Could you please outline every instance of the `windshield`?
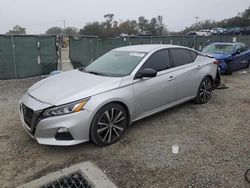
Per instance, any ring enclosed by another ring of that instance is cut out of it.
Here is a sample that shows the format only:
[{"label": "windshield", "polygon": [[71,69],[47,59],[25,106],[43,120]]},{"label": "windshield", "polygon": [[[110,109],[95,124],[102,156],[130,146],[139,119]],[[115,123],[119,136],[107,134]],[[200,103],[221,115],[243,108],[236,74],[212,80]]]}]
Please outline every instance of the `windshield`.
[{"label": "windshield", "polygon": [[233,53],[234,47],[234,45],[226,44],[211,44],[207,46],[201,51],[203,52],[211,54],[229,54]]},{"label": "windshield", "polygon": [[120,77],[129,75],[140,62],[146,54],[146,53],[139,52],[123,51],[110,51],[94,61],[89,65],[85,68],[85,72],[93,73],[94,74],[110,76],[115,76]]}]

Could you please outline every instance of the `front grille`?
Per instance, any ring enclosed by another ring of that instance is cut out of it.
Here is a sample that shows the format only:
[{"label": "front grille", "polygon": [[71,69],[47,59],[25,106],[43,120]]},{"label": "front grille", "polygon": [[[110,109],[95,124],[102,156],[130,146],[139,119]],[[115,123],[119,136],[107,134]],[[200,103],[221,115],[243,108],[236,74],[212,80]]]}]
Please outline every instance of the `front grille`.
[{"label": "front grille", "polygon": [[81,172],[80,171],[76,171],[76,172],[70,174],[62,177],[57,180],[54,181],[42,186],[41,188],[91,188],[91,186],[84,177],[83,177]]},{"label": "front grille", "polygon": [[34,112],[33,110],[23,104],[22,103],[22,108],[24,120],[25,123],[31,128],[32,121]]}]

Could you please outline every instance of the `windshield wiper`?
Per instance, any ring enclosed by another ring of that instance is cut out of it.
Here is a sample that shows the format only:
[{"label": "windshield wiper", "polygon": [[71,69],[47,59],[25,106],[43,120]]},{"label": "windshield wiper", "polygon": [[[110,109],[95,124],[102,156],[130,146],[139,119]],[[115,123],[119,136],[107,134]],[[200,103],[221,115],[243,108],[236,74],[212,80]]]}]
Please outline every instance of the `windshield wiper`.
[{"label": "windshield wiper", "polygon": [[199,53],[203,56],[211,58],[215,58],[213,56],[207,53],[203,52]]},{"label": "windshield wiper", "polygon": [[77,69],[79,70],[79,71],[88,73],[102,76],[109,76],[107,74],[93,71],[88,71],[84,68],[86,67],[81,67]]},{"label": "windshield wiper", "polygon": [[109,76],[107,74],[98,72],[91,71],[87,71],[85,70],[86,73],[88,73],[96,75],[105,76]]},{"label": "windshield wiper", "polygon": [[85,72],[85,67],[81,67],[77,69],[80,70],[78,71]]}]

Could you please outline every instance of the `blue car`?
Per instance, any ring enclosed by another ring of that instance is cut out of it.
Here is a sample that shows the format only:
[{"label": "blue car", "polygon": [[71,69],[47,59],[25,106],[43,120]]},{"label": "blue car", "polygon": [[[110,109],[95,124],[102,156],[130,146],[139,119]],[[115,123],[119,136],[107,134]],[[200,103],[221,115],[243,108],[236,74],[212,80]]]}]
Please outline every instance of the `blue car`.
[{"label": "blue car", "polygon": [[219,61],[219,65],[218,63],[219,69],[221,74],[232,74],[233,71],[245,68],[248,68],[250,63],[250,51],[247,46],[246,44],[235,42],[237,43],[224,43],[220,42],[222,43],[213,43],[203,48],[202,52],[209,54]]}]

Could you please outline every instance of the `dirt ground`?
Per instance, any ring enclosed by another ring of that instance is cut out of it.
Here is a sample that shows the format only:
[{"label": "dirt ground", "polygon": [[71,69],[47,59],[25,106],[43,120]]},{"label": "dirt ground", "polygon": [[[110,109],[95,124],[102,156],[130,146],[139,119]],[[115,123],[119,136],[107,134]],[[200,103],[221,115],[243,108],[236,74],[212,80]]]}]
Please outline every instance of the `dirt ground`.
[{"label": "dirt ground", "polygon": [[[70,147],[57,147],[40,145],[28,136],[21,126],[18,114],[18,102],[29,87],[41,78],[31,78],[19,80],[10,80],[0,81],[0,187],[13,187],[30,181],[70,165],[89,160],[93,162],[104,171],[111,180],[119,187],[250,187],[244,179],[244,173],[250,166],[250,69],[248,73],[242,74],[242,71],[237,72],[232,76],[223,76],[223,81],[230,88],[225,90],[215,90],[209,103],[202,105],[197,105],[190,102],[142,120],[129,127],[121,140],[112,146],[101,148],[91,143],[86,143]],[[171,148],[173,144],[178,144],[181,149],[178,155],[173,154]]]}]

